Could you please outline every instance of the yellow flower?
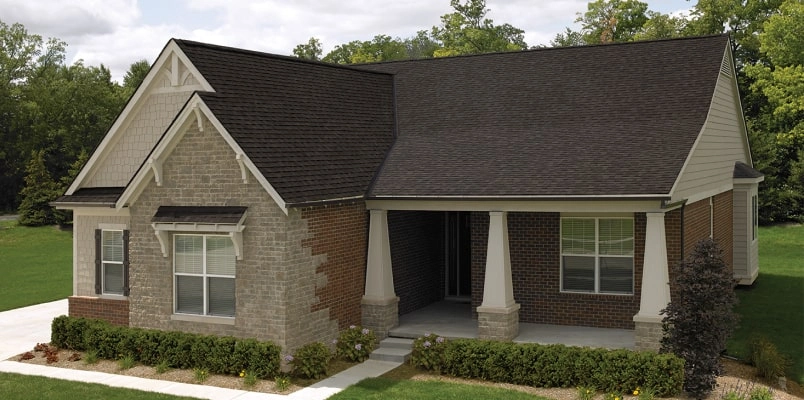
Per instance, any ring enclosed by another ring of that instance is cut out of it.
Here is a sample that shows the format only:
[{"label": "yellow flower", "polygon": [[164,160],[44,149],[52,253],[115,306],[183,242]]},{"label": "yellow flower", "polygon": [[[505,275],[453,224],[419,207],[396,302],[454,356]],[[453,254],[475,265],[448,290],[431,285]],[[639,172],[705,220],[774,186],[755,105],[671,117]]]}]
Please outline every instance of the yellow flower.
[{"label": "yellow flower", "polygon": [[639,395],[639,389],[635,389],[633,392],[633,395]]},{"label": "yellow flower", "polygon": [[240,377],[244,377],[245,375],[245,370],[242,370],[239,375]]}]

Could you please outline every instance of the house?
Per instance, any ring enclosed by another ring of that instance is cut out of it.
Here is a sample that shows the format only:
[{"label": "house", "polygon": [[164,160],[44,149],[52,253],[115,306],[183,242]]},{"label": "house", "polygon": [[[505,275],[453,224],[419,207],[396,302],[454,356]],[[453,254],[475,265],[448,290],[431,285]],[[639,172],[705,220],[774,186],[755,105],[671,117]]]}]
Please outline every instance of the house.
[{"label": "house", "polygon": [[74,212],[74,289],[69,301],[70,315],[104,318],[122,325],[259,338],[292,349],[309,342],[331,340],[346,326],[363,323],[383,336],[398,323],[398,317],[445,298],[470,301],[480,337],[507,341],[517,335],[519,322],[634,329],[637,349],[659,347],[661,311],[671,298],[670,270],[701,238],[714,237],[740,284],[751,284],[757,275],[757,185],[764,177],[753,169],[728,36],[703,37],[343,66],[181,40],[170,40],[142,83],[71,186],[54,204]]}]

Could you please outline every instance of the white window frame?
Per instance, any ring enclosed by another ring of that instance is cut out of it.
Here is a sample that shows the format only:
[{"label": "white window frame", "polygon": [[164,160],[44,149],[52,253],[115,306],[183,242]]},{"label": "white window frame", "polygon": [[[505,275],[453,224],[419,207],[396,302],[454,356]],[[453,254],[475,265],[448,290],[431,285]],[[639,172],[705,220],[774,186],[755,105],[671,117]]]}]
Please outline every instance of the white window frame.
[{"label": "white window frame", "polygon": [[[234,319],[235,315],[228,316],[214,315],[209,314],[209,297],[208,278],[226,278],[235,279],[236,275],[207,274],[207,237],[224,237],[231,240],[232,238],[228,235],[202,234],[180,233],[173,234],[173,298],[173,309],[175,315],[209,318]],[[182,273],[176,272],[176,236],[197,236],[202,237],[202,274]],[[184,313],[178,311],[177,276],[186,276],[201,277],[202,280],[203,294],[202,314]]]},{"label": "white window frame", "polygon": [[751,194],[751,208],[752,230],[752,243],[758,240],[758,194]]},{"label": "white window frame", "polygon": [[[617,216],[604,217],[590,216],[562,216],[559,226],[560,264],[560,292],[565,293],[576,293],[606,295],[621,296],[633,296],[635,291],[635,264],[634,260],[636,241],[635,242],[636,228],[633,217]],[[634,247],[630,256],[615,255],[600,255],[600,221],[605,219],[614,220],[631,220],[634,232],[634,236],[632,240]],[[571,219],[593,219],[595,222],[595,251],[593,255],[575,254],[564,254],[563,243],[563,221]],[[632,284],[630,293],[616,292],[600,291],[600,257],[609,258],[631,258],[631,264]],[[594,258],[594,291],[564,289],[564,255],[575,257],[587,257]]]},{"label": "white window frame", "polygon": [[[125,249],[125,244],[123,243],[124,237],[124,230],[120,229],[101,229],[101,295],[119,296],[123,296],[125,292],[125,265],[124,265],[126,254],[124,253]],[[122,258],[120,261],[106,260],[106,254],[105,237],[108,232],[119,232],[121,237],[120,247],[120,251]],[[123,280],[121,290],[120,292],[115,292],[107,291],[106,274],[106,268],[107,264],[119,265],[121,269],[122,278]]]}]

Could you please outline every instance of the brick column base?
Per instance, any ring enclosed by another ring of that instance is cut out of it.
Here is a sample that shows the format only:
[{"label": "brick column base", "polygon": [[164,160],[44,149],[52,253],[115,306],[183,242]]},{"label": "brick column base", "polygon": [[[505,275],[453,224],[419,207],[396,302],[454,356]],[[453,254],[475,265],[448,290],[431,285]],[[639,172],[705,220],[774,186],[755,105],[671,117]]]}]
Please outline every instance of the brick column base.
[{"label": "brick column base", "polygon": [[513,306],[504,308],[490,307],[485,307],[481,306],[477,308],[478,322],[478,337],[481,339],[505,341],[513,340],[518,335],[519,325],[518,312],[519,314],[520,304],[514,304]]},{"label": "brick column base", "polygon": [[362,323],[363,327],[373,330],[378,339],[381,340],[387,337],[390,330],[398,325],[398,307],[399,297],[379,301],[375,300],[363,299],[361,303],[362,315]]},{"label": "brick column base", "polygon": [[123,299],[119,300],[113,299],[106,299],[97,297],[81,296],[70,296],[68,299],[68,314],[72,317],[80,317],[105,320],[116,325],[129,326],[129,299]]},{"label": "brick column base", "polygon": [[640,351],[658,351],[661,346],[661,340],[663,336],[663,333],[661,321],[638,320],[635,317],[635,350]]}]

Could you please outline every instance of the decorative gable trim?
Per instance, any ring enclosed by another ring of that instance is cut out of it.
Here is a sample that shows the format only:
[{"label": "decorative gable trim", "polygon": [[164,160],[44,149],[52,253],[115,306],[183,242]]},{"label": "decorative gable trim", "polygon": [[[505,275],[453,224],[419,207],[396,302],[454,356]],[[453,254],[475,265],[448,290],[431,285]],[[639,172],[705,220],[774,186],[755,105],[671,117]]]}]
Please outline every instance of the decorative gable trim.
[{"label": "decorative gable trim", "polygon": [[[85,181],[91,178],[95,171],[117,143],[130,122],[130,117],[134,117],[147,98],[148,94],[176,90],[192,75],[199,83],[190,88],[184,87],[180,89],[187,91],[191,90],[215,92],[213,88],[193,65],[174,40],[170,40],[151,67],[143,81],[129,100],[89,159],[65,193],[67,195],[71,195],[79,189]],[[172,87],[168,88],[155,87],[166,72],[170,75]],[[183,74],[179,75],[180,65],[184,66],[185,70]],[[169,70],[163,69],[167,65],[171,65]]]},{"label": "decorative gable trim", "polygon": [[235,153],[235,161],[240,165],[243,182],[247,184],[247,176],[251,173],[287,216],[288,209],[285,201],[261,173],[199,96],[195,94],[189,100],[152,151],[147,160],[140,168],[116,203],[115,208],[119,210],[136,201],[151,179],[155,179],[156,185],[161,186],[163,179],[161,166],[187,131],[191,124],[196,123],[203,128],[203,117],[213,126]]}]

